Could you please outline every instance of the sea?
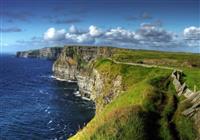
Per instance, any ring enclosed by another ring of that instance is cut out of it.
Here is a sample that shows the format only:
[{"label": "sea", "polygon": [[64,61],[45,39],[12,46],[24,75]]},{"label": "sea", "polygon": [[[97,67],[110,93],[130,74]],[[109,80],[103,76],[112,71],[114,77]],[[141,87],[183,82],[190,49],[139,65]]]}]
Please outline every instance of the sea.
[{"label": "sea", "polygon": [[72,82],[60,81],[57,80],[53,77],[52,68],[53,61],[43,59],[23,58],[16,58],[15,55],[2,55],[1,53],[0,60],[0,140],[65,140],[76,133],[76,132],[82,128],[91,120],[95,113],[95,106],[92,101],[84,100],[77,92],[78,88],[77,84]]}]

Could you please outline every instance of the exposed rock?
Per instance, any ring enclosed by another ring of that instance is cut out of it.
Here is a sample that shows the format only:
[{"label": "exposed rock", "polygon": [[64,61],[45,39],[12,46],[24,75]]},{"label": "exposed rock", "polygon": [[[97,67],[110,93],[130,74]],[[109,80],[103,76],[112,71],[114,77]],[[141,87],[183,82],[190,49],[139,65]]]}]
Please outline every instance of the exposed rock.
[{"label": "exposed rock", "polygon": [[[180,81],[182,74],[182,72],[178,71],[175,70],[171,75],[171,76],[173,79],[173,83],[176,90],[178,94],[178,96],[179,96],[183,95],[186,99],[185,100],[189,101],[192,105],[192,106],[183,111],[182,114],[184,115],[192,118],[195,124],[195,128],[196,127],[200,137],[200,91],[195,92],[197,91],[195,90],[193,91],[189,89],[185,83],[181,84],[181,81]],[[200,138],[196,138],[199,139],[200,139]]]},{"label": "exposed rock", "polygon": [[181,87],[181,84],[179,80],[175,79],[174,78],[173,83],[175,87],[177,93]]},{"label": "exposed rock", "polygon": [[182,86],[181,84],[181,88],[180,86],[178,93],[178,96],[181,96],[185,90],[187,88],[185,82]]},{"label": "exposed rock", "polygon": [[200,100],[200,91],[195,93],[197,94],[195,95],[193,96],[195,97],[193,97],[191,102],[194,103]]},{"label": "exposed rock", "polygon": [[[63,50],[59,57],[55,62],[53,66],[53,71],[55,76],[60,79],[71,80],[76,80],[79,87],[79,91],[82,96],[85,96],[95,101],[97,110],[98,110],[110,102],[117,96],[121,89],[121,80],[122,80],[121,76],[116,76],[116,78],[112,80],[112,88],[106,93],[104,93],[104,82],[105,84],[108,78],[104,76],[103,76],[92,66],[92,62],[101,57],[105,58],[106,57],[110,57],[115,50],[116,48],[107,47],[103,47],[81,46],[66,46]],[[100,104],[98,99],[101,99]]]},{"label": "exposed rock", "polygon": [[56,77],[63,79],[70,80],[77,80],[76,77],[77,74],[84,71],[83,70],[88,63],[92,60],[98,57],[106,56],[110,56],[112,54],[111,50],[113,49],[109,47],[101,47],[83,46],[66,46],[60,55],[60,56],[56,61],[53,66],[53,71]]},{"label": "exposed rock", "polygon": [[56,60],[60,54],[63,48],[61,47],[54,47],[50,48],[46,48],[35,50],[25,51],[17,52],[16,55],[17,57],[32,58],[44,58],[54,60]]}]

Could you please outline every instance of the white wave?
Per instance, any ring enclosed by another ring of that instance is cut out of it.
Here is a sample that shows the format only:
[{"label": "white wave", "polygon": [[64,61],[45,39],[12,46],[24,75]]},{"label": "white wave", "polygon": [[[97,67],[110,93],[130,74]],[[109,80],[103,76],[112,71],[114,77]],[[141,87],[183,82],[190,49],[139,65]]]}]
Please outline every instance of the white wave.
[{"label": "white wave", "polygon": [[82,95],[78,94],[75,94],[75,96],[80,97]]},{"label": "white wave", "polygon": [[55,130],[55,128],[50,128],[50,130]]},{"label": "white wave", "polygon": [[50,107],[48,106],[45,110],[45,112],[49,112]]},{"label": "white wave", "polygon": [[83,100],[87,100],[90,101],[91,99],[86,97],[82,97]]},{"label": "white wave", "polygon": [[81,93],[79,91],[75,91],[74,93],[75,95],[79,95]]},{"label": "white wave", "polygon": [[50,124],[54,121],[51,120],[47,123]]},{"label": "white wave", "polygon": [[49,93],[44,91],[44,90],[40,90],[38,91],[42,94],[46,94],[47,95]]},{"label": "white wave", "polygon": [[51,78],[53,78],[59,81],[65,81],[71,83],[77,83],[77,81],[73,80],[68,80],[60,78],[57,77],[52,75]]},{"label": "white wave", "polygon": [[77,81],[73,80],[67,80],[67,82],[73,83],[77,83]]}]

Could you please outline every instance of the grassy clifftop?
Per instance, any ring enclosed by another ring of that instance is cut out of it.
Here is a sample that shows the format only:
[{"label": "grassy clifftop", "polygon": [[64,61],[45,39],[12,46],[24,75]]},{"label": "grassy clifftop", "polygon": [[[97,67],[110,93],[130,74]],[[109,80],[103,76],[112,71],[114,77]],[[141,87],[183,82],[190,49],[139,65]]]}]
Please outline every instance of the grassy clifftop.
[{"label": "grassy clifftop", "polygon": [[106,105],[102,111],[97,113],[95,117],[81,130],[77,134],[70,139],[75,140],[123,140],[132,140],[159,139],[164,139],[168,140],[177,139],[186,139],[191,140],[195,139],[196,135],[196,131],[193,127],[193,122],[189,119],[181,115],[181,109],[184,109],[183,105],[181,105],[180,100],[176,95],[175,91],[170,78],[171,70],[167,70],[156,68],[146,68],[137,66],[133,66],[121,64],[117,64],[110,60],[106,59],[99,59],[94,63],[94,68],[97,69],[100,74],[107,79],[104,85],[105,85],[102,95],[102,98],[97,99],[100,103],[104,95],[108,94],[111,87],[112,80],[119,75],[122,76],[122,91],[119,96],[110,103]]},{"label": "grassy clifftop", "polygon": [[167,66],[171,67],[176,68],[182,69],[186,75],[185,76],[185,80],[188,85],[192,90],[194,87],[194,85],[196,85],[198,90],[200,90],[200,65],[200,54],[183,53],[167,52],[152,51],[136,50],[131,51],[131,50],[122,49],[120,50],[116,50],[112,57],[115,60],[122,62],[130,62],[146,64],[152,65]]},{"label": "grassy clifftop", "polygon": [[184,71],[185,76],[181,78],[182,82],[186,82],[190,89],[193,89],[195,84],[196,91],[200,89],[200,54],[160,52],[156,51],[133,50],[105,47],[94,47],[90,46],[86,47],[82,46],[66,46],[60,56],[54,65],[54,70],[63,78],[70,79],[68,78],[77,79],[79,87],[83,91],[87,91],[93,98],[96,104],[96,115],[83,129],[79,130],[76,135],[71,137],[70,140],[137,140],[160,139],[171,140],[175,139],[188,140],[194,140],[198,135],[193,121],[189,118],[182,115],[183,110],[187,109],[191,104],[183,102],[184,98],[182,97],[178,97],[170,76],[174,69],[180,69]]}]

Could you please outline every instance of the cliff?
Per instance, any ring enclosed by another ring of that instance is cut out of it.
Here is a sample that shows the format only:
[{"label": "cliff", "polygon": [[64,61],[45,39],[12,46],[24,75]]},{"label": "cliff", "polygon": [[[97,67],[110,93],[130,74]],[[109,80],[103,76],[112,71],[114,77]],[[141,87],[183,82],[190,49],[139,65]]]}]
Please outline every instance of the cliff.
[{"label": "cliff", "polygon": [[[77,82],[79,89],[80,94],[85,97],[89,98],[95,101],[96,101],[96,107],[98,111],[101,105],[101,107],[108,103],[111,97],[105,96],[103,100],[99,103],[97,102],[98,96],[102,96],[104,84],[105,84],[104,77],[102,77],[99,73],[94,67],[93,65],[96,60],[102,58],[111,57],[114,52],[117,48],[105,47],[81,46],[65,46],[63,50],[59,57],[55,62],[53,66],[53,68],[54,76],[59,79],[77,81]],[[118,90],[120,87],[120,82],[116,81],[116,82],[117,83],[113,82],[113,86],[117,89],[113,88],[113,90]],[[118,81],[121,78],[117,78]]]},{"label": "cliff", "polygon": [[36,50],[25,51],[17,52],[16,55],[18,57],[33,58],[43,58],[47,59],[56,60],[60,54],[63,48],[61,47],[53,47],[49,48],[45,48]]},{"label": "cliff", "polygon": [[[179,139],[196,140],[200,139],[200,122],[199,118],[200,114],[199,96],[200,74],[200,54],[177,53],[136,50],[124,49],[108,47],[82,46],[66,46],[56,55],[39,50],[18,54],[18,56],[29,57],[44,57],[48,58],[54,56],[53,58],[58,57],[54,63],[52,68],[55,77],[59,79],[76,81],[78,85],[80,94],[94,101],[96,106],[96,116],[81,130],[75,135],[69,139],[76,140],[107,139],[119,140],[124,139],[147,140],[152,138],[156,139],[179,140]],[[191,90],[194,85],[198,85],[192,90]]]},{"label": "cliff", "polygon": [[[93,100],[96,105],[96,116],[88,123],[86,127],[70,139],[81,139],[85,140],[96,139],[147,139],[152,136],[156,139],[184,139],[196,139],[199,131],[199,106],[198,101],[191,105],[191,103],[182,103],[182,98],[180,95],[180,91],[188,92],[179,80],[178,87],[176,86],[177,80],[175,77],[182,77],[173,73],[173,68],[165,67],[165,65],[174,66],[181,68],[184,61],[184,67],[192,67],[188,62],[190,57],[200,57],[186,54],[178,54],[181,59],[171,58],[171,54],[163,53],[165,63],[161,63],[160,58],[153,58],[161,52],[152,52],[147,56],[138,56],[138,54],[144,54],[149,52],[143,51],[138,51],[106,47],[78,46],[65,46],[59,57],[55,62],[53,66],[53,71],[55,76],[60,79],[76,81],[79,87],[80,94]],[[149,56],[153,60],[152,63],[156,62],[156,65],[161,65],[161,67],[152,67],[145,64],[145,63]],[[199,98],[199,93],[197,93],[195,99]],[[170,77],[172,74],[172,80]]]},{"label": "cliff", "polygon": [[88,63],[93,60],[94,60],[99,57],[109,56],[112,55],[112,49],[108,47],[100,47],[84,46],[86,47],[80,46],[65,46],[63,50],[59,57],[55,62],[53,66],[53,71],[56,77],[67,80],[77,80],[77,74],[81,72],[84,73]]}]

